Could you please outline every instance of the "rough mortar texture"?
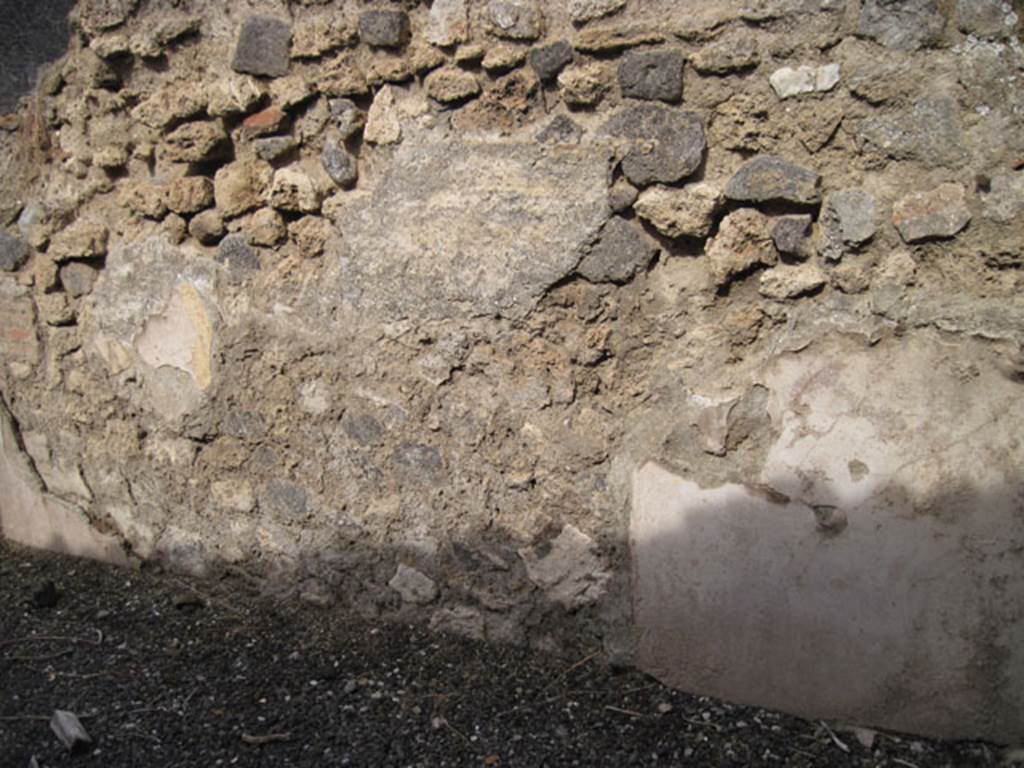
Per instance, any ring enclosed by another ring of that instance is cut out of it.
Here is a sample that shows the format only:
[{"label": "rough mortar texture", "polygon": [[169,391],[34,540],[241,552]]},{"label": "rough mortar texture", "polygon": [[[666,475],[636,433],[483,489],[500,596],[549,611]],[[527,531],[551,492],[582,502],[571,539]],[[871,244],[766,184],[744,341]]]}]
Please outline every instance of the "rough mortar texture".
[{"label": "rough mortar texture", "polygon": [[[1018,15],[1003,3],[636,0],[235,3],[83,0],[70,13],[71,41],[28,94],[27,68],[10,71],[0,126],[0,525],[9,538],[120,562],[154,561],[206,576],[231,567],[296,598],[502,642],[607,654],[691,690],[823,717],[944,736],[1024,739],[1024,530],[1018,390],[1024,380],[1024,61]],[[25,36],[58,27],[50,3],[21,4]]]}]

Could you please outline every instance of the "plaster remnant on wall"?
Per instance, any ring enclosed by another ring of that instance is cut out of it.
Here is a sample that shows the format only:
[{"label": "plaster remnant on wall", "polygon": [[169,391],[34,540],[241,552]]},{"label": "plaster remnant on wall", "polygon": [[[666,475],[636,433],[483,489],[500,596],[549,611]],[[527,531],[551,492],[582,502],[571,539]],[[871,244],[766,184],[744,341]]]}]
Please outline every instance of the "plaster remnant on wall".
[{"label": "plaster remnant on wall", "polygon": [[[492,313],[522,318],[552,284],[572,272],[581,257],[583,246],[594,237],[608,215],[606,194],[607,158],[601,153],[560,146],[545,149],[515,142],[420,144],[406,141],[397,149],[394,161],[371,195],[353,200],[346,209],[347,222],[340,253],[327,255],[336,260],[338,300],[370,315],[397,319],[415,312],[419,317],[470,316]],[[467,196],[477,201],[472,207],[463,204]]]},{"label": "plaster remnant on wall", "polygon": [[[634,475],[632,530],[639,662],[650,672],[689,690],[845,720],[892,723],[910,731],[951,735],[984,729],[995,737],[1010,738],[1015,731],[1024,661],[1008,651],[1018,642],[1022,584],[1014,553],[1024,542],[1018,516],[1020,449],[1012,424],[1024,413],[1013,385],[984,363],[988,351],[976,342],[947,343],[927,331],[871,349],[836,340],[795,355],[781,355],[763,368],[771,416],[780,433],[766,454],[758,480],[771,496],[734,483],[710,488],[649,463]],[[1006,649],[993,680],[981,685],[971,668],[957,662],[993,646]],[[991,579],[1001,582],[1000,601],[979,598]],[[961,372],[973,362],[978,374],[965,379]]]},{"label": "plaster remnant on wall", "polygon": [[166,308],[158,315],[153,316],[148,320],[142,333],[134,343],[143,361],[155,368],[163,366],[172,366],[190,375],[200,389],[206,390],[212,382],[211,359],[213,337],[210,323],[202,301],[194,286],[183,282],[172,295]]}]

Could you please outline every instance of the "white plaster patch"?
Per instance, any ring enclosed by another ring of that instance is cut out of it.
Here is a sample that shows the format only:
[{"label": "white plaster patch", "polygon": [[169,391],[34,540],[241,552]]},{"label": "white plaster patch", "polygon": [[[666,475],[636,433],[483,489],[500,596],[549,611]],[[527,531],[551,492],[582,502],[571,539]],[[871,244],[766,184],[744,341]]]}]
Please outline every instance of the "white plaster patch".
[{"label": "white plaster patch", "polygon": [[634,474],[631,528],[638,663],[649,672],[684,689],[811,716],[855,721],[946,737],[982,734],[997,740],[1020,739],[1024,714],[1024,525],[1019,498],[1024,497],[1024,449],[1015,432],[1024,411],[1018,385],[995,370],[986,347],[969,341],[949,344],[927,333],[868,347],[840,340],[779,358],[765,367],[762,382],[770,391],[768,409],[779,436],[768,451],[761,474],[748,483],[708,488],[650,462]]}]

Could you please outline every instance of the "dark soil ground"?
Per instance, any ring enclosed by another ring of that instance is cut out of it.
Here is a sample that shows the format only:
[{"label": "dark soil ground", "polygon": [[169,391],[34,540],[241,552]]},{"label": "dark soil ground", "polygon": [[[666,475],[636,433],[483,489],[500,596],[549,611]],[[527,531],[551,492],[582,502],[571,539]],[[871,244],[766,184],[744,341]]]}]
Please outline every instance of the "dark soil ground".
[{"label": "dark soil ground", "polygon": [[[362,620],[295,602],[267,600],[237,581],[191,582],[168,574],[128,571],[0,543],[0,766],[277,766],[893,766],[990,766],[1003,764],[1003,749],[982,743],[944,743],[883,733],[860,732],[674,691],[637,672],[608,668],[598,653],[567,660],[515,648],[497,648],[408,626],[372,626]],[[94,743],[69,754],[50,729],[49,721],[56,708],[77,714]],[[56,604],[43,588],[49,581],[57,587]]]}]

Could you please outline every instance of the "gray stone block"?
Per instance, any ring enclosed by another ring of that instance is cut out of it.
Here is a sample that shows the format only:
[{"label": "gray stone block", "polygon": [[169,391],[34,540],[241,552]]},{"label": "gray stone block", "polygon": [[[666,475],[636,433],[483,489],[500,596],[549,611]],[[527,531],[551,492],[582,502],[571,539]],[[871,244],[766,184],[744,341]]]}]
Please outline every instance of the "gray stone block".
[{"label": "gray stone block", "polygon": [[236,72],[272,77],[279,77],[287,74],[289,66],[289,53],[291,38],[291,24],[279,18],[270,16],[250,16],[243,22],[236,45],[232,66]]},{"label": "gray stone block", "polygon": [[618,76],[621,93],[624,97],[645,100],[675,103],[681,100],[683,89],[683,54],[679,51],[671,50],[632,51],[621,60],[618,69]]}]

